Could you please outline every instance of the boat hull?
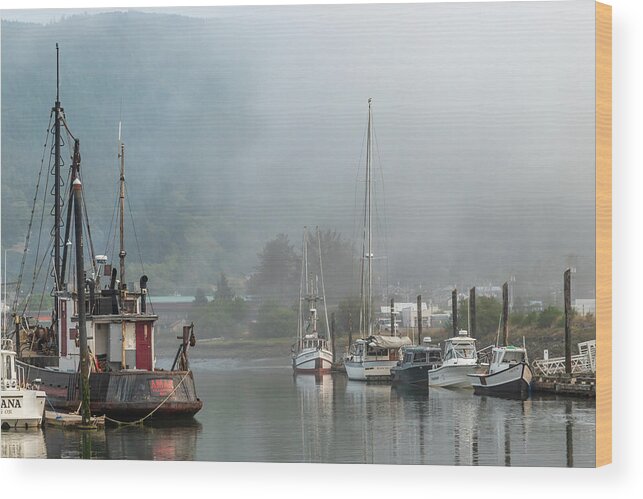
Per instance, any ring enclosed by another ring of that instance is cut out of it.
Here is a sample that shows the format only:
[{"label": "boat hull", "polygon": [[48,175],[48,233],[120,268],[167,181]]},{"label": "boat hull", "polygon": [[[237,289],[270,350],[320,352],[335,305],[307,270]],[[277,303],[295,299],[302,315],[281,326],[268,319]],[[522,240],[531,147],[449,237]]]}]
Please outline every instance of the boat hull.
[{"label": "boat hull", "polygon": [[436,369],[429,371],[428,376],[428,382],[429,386],[449,388],[471,388],[471,382],[469,376],[467,375],[475,373],[478,365],[472,364],[460,364],[456,365],[452,365],[442,366]]},{"label": "boat hull", "polygon": [[529,366],[525,363],[521,363],[502,371],[491,374],[478,374],[470,377],[475,394],[503,395],[508,396],[525,397],[529,395],[533,375]]},{"label": "boat hull", "polygon": [[330,351],[323,349],[307,349],[309,350],[304,350],[295,355],[292,360],[293,364],[293,369],[296,373],[307,374],[321,374],[330,373],[333,365],[333,355]]},{"label": "boat hull", "polygon": [[[149,419],[169,419],[194,416],[202,407],[202,401],[197,398],[192,371],[126,371],[103,373],[91,373],[90,378],[90,410],[93,415],[99,416],[103,415],[121,421],[141,419],[153,413]],[[24,367],[26,379],[31,382],[36,379],[40,379],[40,389],[45,392],[52,407],[58,411],[76,411],[80,404],[79,386],[80,378],[78,373],[51,370],[20,363]]]},{"label": "boat hull", "polygon": [[19,389],[14,390],[3,390],[0,395],[0,424],[3,428],[36,428],[41,426],[44,412],[46,397],[45,393],[39,390]]},{"label": "boat hull", "polygon": [[396,366],[391,369],[391,378],[392,384],[400,386],[410,386],[420,388],[428,388],[428,379],[429,365],[415,365],[406,367],[402,366]]},{"label": "boat hull", "polygon": [[369,379],[374,380],[383,380],[391,377],[391,368],[397,365],[397,360],[388,360],[366,361],[362,362],[349,360],[345,362],[346,373],[349,380],[368,381]]}]

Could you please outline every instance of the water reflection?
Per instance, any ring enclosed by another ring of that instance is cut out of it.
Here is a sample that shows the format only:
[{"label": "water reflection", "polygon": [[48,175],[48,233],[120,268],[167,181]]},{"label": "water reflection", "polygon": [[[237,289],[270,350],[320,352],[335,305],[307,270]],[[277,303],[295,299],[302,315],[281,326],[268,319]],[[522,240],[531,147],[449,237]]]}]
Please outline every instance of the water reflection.
[{"label": "water reflection", "polygon": [[[411,391],[347,380],[343,375],[293,376],[290,366],[231,367],[206,365],[197,375],[199,394],[207,403],[191,425],[177,426],[109,427],[99,432],[89,432],[89,441],[84,442],[92,459],[108,459],[366,463],[519,466],[593,466],[595,450],[595,401],[554,397],[533,397],[525,401],[473,395],[470,390],[429,389]],[[48,427],[45,432],[31,432],[11,444],[3,437],[3,453],[33,457],[81,458],[84,448],[80,432]],[[26,439],[30,437],[40,438],[40,455]]]},{"label": "water reflection", "polygon": [[333,377],[329,374],[321,375],[302,374],[293,376],[299,401],[301,427],[300,431],[301,441],[301,454],[304,462],[324,462],[332,453],[330,436],[333,430],[334,400]]},{"label": "water reflection", "polygon": [[132,459],[155,460],[194,460],[198,437],[201,427],[195,420],[187,424],[170,426],[164,425],[143,425],[116,427],[108,427],[104,429],[91,431],[83,431],[53,427],[46,428],[46,457],[55,458],[98,459]]},{"label": "water reflection", "polygon": [[3,430],[0,435],[0,456],[3,458],[46,458],[47,454],[44,435],[42,429],[11,429],[9,430]]}]

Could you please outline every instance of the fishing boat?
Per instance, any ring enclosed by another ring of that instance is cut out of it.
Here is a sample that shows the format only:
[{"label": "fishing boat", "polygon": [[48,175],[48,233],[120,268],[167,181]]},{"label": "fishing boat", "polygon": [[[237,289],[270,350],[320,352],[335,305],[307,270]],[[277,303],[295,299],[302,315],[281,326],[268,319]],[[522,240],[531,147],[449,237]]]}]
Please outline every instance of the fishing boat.
[{"label": "fishing boat", "polygon": [[[318,252],[319,256],[319,277],[309,272],[308,259],[308,232],[305,227],[302,248],[302,261],[299,298],[298,331],[297,341],[293,348],[292,363],[293,369],[296,373],[319,374],[330,373],[333,363],[333,352],[330,346],[331,334],[326,304],[321,249],[321,238],[319,229],[316,230]],[[325,336],[321,336],[318,327],[318,306],[319,302],[323,303],[326,328]],[[319,287],[321,282],[321,297]],[[302,308],[305,302],[306,308]]]},{"label": "fishing boat", "polygon": [[[492,355],[487,372],[471,374],[469,378],[475,394],[493,394],[512,397],[525,398],[529,396],[533,374],[528,364],[527,353],[523,338],[523,347],[510,346],[508,342],[509,326],[508,284],[506,281],[503,285],[503,302],[500,325],[497,336],[496,345],[492,349]],[[498,346],[501,329],[502,331],[502,345]]]},{"label": "fishing boat", "polygon": [[[95,254],[85,205],[90,204],[83,189],[80,150],[80,141],[73,135],[59,99],[58,70],[58,46],[56,46],[57,83],[55,104],[52,110],[53,158],[53,222],[50,272],[40,279],[50,286],[53,305],[49,320],[27,315],[30,292],[21,311],[18,305],[25,261],[28,252],[34,209],[30,221],[14,303],[14,335],[18,366],[24,370],[25,381],[33,384],[37,379],[55,411],[77,411],[82,399],[81,387],[86,381],[89,391],[89,405],[92,415],[105,415],[115,420],[161,419],[192,416],[202,408],[202,402],[197,396],[192,372],[189,368],[187,353],[190,344],[194,344],[193,329],[186,328],[171,371],[156,368],[155,336],[157,316],[148,297],[148,276],[141,275],[137,287],[126,285],[125,269],[126,253],[124,235],[125,187],[125,148],[121,140],[120,125],[118,155],[120,162],[119,199],[120,244],[118,249],[119,271],[110,262],[108,256]],[[62,132],[68,137],[65,143],[74,145],[68,180],[69,193],[63,197]],[[84,258],[85,252],[90,254],[87,267]],[[71,263],[72,250],[75,254],[75,263]],[[40,275],[34,270],[34,281]],[[65,218],[62,213],[64,206],[67,211]]]},{"label": "fishing boat", "polygon": [[373,263],[372,210],[373,206],[372,185],[372,148],[373,144],[372,115],[372,99],[368,99],[368,116],[366,154],[364,214],[364,226],[362,243],[360,303],[360,330],[361,338],[357,339],[350,347],[349,353],[344,363],[347,375],[350,380],[383,380],[390,379],[391,368],[395,366],[400,359],[400,348],[413,344],[409,337],[399,337],[394,327],[389,331],[389,335],[376,335],[374,331],[373,284]]},{"label": "fishing boat", "polygon": [[437,346],[430,344],[430,338],[424,338],[424,339],[424,345],[403,347],[402,352],[402,360],[395,366],[391,368],[392,385],[397,386],[405,386],[423,388],[428,387],[428,375],[429,371],[436,369],[442,365],[442,350]]},{"label": "fishing boat", "polygon": [[474,373],[479,367],[476,350],[476,340],[468,335],[468,331],[464,330],[460,330],[457,336],[445,340],[442,365],[428,372],[428,382],[429,386],[452,388],[470,388],[471,384],[468,375]]},{"label": "fishing boat", "polygon": [[501,346],[492,349],[492,357],[487,373],[477,374],[470,374],[470,381],[476,394],[495,394],[513,396],[523,398],[529,395],[533,375],[530,367],[527,362],[527,354],[524,348],[509,346]]},{"label": "fishing boat", "polygon": [[23,371],[15,362],[16,353],[11,340],[3,337],[0,341],[0,425],[2,429],[39,427],[42,422],[46,398],[45,392],[39,390],[36,383],[30,384],[25,382]]}]

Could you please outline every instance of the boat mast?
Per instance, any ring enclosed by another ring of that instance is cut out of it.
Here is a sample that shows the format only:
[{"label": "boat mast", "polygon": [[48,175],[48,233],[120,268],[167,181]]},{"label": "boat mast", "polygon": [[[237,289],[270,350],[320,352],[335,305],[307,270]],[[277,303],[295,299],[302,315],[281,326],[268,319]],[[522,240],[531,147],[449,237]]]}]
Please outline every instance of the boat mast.
[{"label": "boat mast", "polygon": [[[89,393],[89,373],[90,369],[87,339],[86,318],[85,286],[84,267],[83,228],[82,199],[82,184],[78,177],[73,181],[74,199],[75,245],[76,255],[77,299],[78,322],[79,342],[80,340],[81,374],[80,382],[81,394],[81,408],[82,424],[85,426],[89,425],[90,420]],[[76,141],[76,148],[78,148],[78,141]]]},{"label": "boat mast", "polygon": [[372,218],[371,213],[372,204],[371,181],[372,174],[371,169],[371,163],[372,159],[371,154],[372,142],[371,138],[372,134],[372,112],[371,108],[372,98],[368,98],[368,103],[369,109],[367,139],[366,164],[367,186],[366,184],[367,196],[367,253],[368,287],[367,285],[366,319],[368,327],[368,336],[372,336],[372,245],[372,226],[371,222]]},{"label": "boat mast", "polygon": [[59,97],[59,46],[56,42],[56,101],[53,109],[54,117],[54,212],[54,239],[53,243],[54,261],[54,307],[52,319],[52,325],[56,324],[58,319],[58,306],[59,302],[58,293],[62,289],[61,274],[61,254],[60,256],[61,242],[60,232],[61,224],[61,195],[60,191],[61,183],[61,125],[63,108],[62,110]]},{"label": "boat mast", "polygon": [[324,282],[323,264],[322,260],[321,239],[321,234],[318,226],[316,229],[318,243],[319,263],[321,280],[322,294],[321,298],[323,302],[324,306],[324,314],[326,326],[326,336],[327,340],[331,341],[335,338],[331,337],[334,335],[333,328],[331,328],[328,319],[328,314],[326,298]]},{"label": "boat mast", "polygon": [[118,156],[120,159],[120,191],[119,195],[120,209],[119,219],[120,237],[120,247],[119,251],[121,291],[125,291],[125,260],[126,254],[124,242],[124,211],[125,189],[124,162],[124,145],[121,139],[121,124],[119,121],[119,152]]}]

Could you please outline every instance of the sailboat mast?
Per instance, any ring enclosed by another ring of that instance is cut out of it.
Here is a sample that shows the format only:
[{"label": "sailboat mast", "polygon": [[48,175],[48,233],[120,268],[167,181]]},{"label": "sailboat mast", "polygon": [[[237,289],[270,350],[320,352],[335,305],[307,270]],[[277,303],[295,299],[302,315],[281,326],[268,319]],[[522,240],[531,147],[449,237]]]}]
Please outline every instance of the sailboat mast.
[{"label": "sailboat mast", "polygon": [[54,261],[54,308],[52,320],[52,325],[56,323],[58,316],[58,292],[62,289],[61,274],[61,236],[60,232],[61,224],[61,194],[60,190],[61,184],[61,132],[62,110],[59,95],[59,46],[56,42],[56,101],[53,109],[54,117],[54,239],[53,243]]},{"label": "sailboat mast", "polygon": [[372,112],[371,108],[372,98],[369,98],[368,103],[369,107],[367,141],[366,162],[367,186],[367,234],[368,238],[367,242],[368,246],[367,251],[368,265],[367,263],[368,273],[367,304],[366,313],[366,319],[368,326],[368,336],[372,336],[372,256],[372,217],[371,213],[372,205],[372,187],[371,183],[372,173],[371,171],[372,167],[371,163],[372,161],[371,153],[372,145]]},{"label": "sailboat mast", "polygon": [[119,250],[120,270],[121,290],[123,290],[125,285],[125,259],[126,255],[124,239],[124,206],[125,196],[124,155],[124,145],[121,139],[121,124],[119,121],[119,152],[118,156],[120,159],[120,183],[119,202],[120,206],[119,221],[119,227],[120,241]]}]

